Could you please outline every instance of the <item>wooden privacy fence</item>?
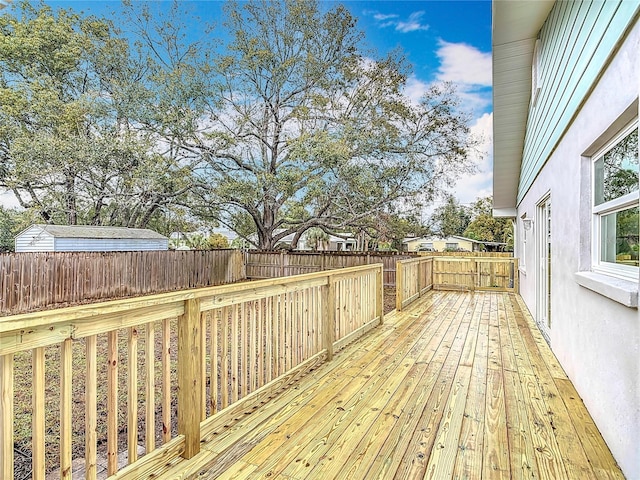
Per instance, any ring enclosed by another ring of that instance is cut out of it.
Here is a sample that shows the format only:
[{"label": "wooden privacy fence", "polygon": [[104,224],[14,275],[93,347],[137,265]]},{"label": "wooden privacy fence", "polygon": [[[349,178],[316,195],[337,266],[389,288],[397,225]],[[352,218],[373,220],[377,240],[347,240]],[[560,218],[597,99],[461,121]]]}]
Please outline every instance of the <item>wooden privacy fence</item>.
[{"label": "wooden privacy fence", "polygon": [[518,292],[518,258],[508,257],[422,257],[418,259],[399,261],[396,268],[398,279],[398,284],[396,288],[396,308],[399,312],[407,305],[419,298],[423,293],[431,288],[441,290],[480,290]]},{"label": "wooden privacy fence", "polygon": [[416,253],[420,256],[437,257],[476,257],[499,258],[513,258],[513,252],[429,252],[421,251]]},{"label": "wooden privacy fence", "polygon": [[0,254],[0,316],[39,310],[56,306],[62,306],[185,289],[212,286],[235,282],[246,279],[242,251],[229,249],[208,251],[147,251],[125,252],[52,252]]},{"label": "wooden privacy fence", "polygon": [[396,283],[396,262],[401,259],[414,258],[415,254],[405,254],[378,252],[312,252],[258,251],[250,250],[245,253],[246,275],[251,279],[274,278],[328,270],[369,264],[382,263],[384,267],[384,286],[393,287]]},{"label": "wooden privacy fence", "polygon": [[[144,479],[179,457],[190,458],[199,451],[200,441],[232,426],[236,420],[318,365],[332,359],[333,353],[383,321],[382,264],[297,276],[182,291],[12,316],[0,319],[0,478],[14,479],[14,437],[21,450],[31,450],[34,480],[43,479],[46,472],[59,468],[59,478],[71,479],[73,457],[84,457],[87,479],[97,478],[99,457],[106,457],[107,473],[117,479]],[[127,466],[118,471],[119,443],[127,446]],[[28,405],[23,411],[15,411],[15,405]],[[84,418],[82,426],[75,425],[76,418]],[[138,444],[142,445],[144,453],[139,459]]]}]

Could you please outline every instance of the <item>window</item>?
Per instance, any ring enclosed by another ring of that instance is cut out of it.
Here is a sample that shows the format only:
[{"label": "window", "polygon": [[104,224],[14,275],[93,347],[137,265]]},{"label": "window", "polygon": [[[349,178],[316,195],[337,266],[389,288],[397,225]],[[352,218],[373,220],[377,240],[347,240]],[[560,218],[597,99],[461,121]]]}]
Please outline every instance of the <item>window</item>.
[{"label": "window", "polygon": [[593,219],[592,264],[593,270],[638,281],[640,226],[639,193],[638,120],[624,129],[603,149],[593,156],[593,200],[592,205]]},{"label": "window", "polygon": [[446,243],[445,248],[448,249],[457,249],[458,247],[458,243]]}]

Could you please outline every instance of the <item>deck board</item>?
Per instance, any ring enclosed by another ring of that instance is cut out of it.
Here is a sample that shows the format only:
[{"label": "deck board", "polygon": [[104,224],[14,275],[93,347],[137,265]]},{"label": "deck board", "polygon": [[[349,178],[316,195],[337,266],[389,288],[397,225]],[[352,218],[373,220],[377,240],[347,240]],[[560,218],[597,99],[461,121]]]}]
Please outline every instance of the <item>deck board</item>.
[{"label": "deck board", "polygon": [[189,461],[182,460],[155,478],[286,479],[403,479],[414,478],[507,479],[553,479],[624,478],[575,389],[549,349],[517,295],[505,293],[471,293],[432,291],[402,312],[388,315],[383,324],[298,381],[296,385],[252,412],[229,419],[228,425],[202,441],[202,452]]}]

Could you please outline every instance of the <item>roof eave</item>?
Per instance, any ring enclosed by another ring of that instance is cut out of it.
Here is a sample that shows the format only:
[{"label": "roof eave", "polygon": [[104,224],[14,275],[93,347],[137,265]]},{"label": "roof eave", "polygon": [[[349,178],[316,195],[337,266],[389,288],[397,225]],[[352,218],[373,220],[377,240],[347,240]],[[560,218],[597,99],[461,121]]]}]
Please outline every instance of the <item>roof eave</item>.
[{"label": "roof eave", "polygon": [[493,133],[493,174],[494,179],[493,192],[494,209],[498,212],[505,212],[511,208],[514,212],[517,204],[518,188],[531,91],[531,67],[536,38],[555,2],[551,0],[525,0],[516,2],[511,0],[494,0],[492,33],[493,107],[494,114]]}]

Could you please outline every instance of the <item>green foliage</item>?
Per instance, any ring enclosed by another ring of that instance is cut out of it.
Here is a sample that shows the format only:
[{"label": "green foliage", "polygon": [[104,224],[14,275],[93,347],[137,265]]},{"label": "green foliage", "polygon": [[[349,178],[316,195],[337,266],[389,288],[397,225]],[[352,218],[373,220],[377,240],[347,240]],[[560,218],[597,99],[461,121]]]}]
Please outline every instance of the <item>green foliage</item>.
[{"label": "green foliage", "polygon": [[314,227],[306,231],[305,233],[307,244],[307,246],[316,251],[321,250],[329,250],[329,245],[330,235],[321,229],[322,228]]},{"label": "green foliage", "polygon": [[32,5],[25,1],[18,4],[12,13],[0,15],[0,162],[3,166],[0,176],[0,186],[13,191],[22,207],[35,213],[47,223],[146,226],[163,209],[185,194],[191,186],[190,172],[178,158],[157,151],[158,136],[152,131],[139,129],[146,110],[141,105],[151,105],[142,80],[148,67],[132,59],[128,43],[117,35],[111,22],[94,17],[83,17],[70,10],[54,10],[43,3]]},{"label": "green foliage", "polygon": [[208,238],[209,249],[225,249],[230,247],[229,242],[227,238],[223,235],[218,233],[212,233]]},{"label": "green foliage", "polygon": [[285,235],[294,234],[293,248],[307,229],[318,227],[331,232],[368,229],[373,219],[395,202],[401,203],[421,197],[427,201],[440,186],[451,183],[456,176],[470,168],[466,152],[475,145],[468,135],[467,118],[459,113],[456,95],[449,85],[436,85],[428,91],[419,106],[413,105],[402,94],[409,71],[405,61],[397,52],[385,58],[372,60],[365,57],[360,45],[362,35],[355,27],[355,20],[344,7],[338,5],[322,14],[316,1],[284,0],[269,2],[252,1],[228,4],[226,24],[231,41],[212,64],[212,71],[218,75],[218,89],[214,95],[216,108],[208,114],[211,121],[199,140],[193,140],[189,147],[200,151],[208,166],[200,171],[201,196],[216,218],[235,229],[235,219],[248,215],[254,224],[255,237],[247,237],[262,248],[273,248]]},{"label": "green foliage", "polygon": [[15,212],[4,208],[0,206],[0,253],[9,252],[14,251],[14,238],[17,233],[19,233],[18,228],[18,223],[15,217]]},{"label": "green foliage", "polygon": [[444,204],[436,208],[430,219],[430,229],[443,238],[447,238],[453,235],[466,236],[466,231],[471,219],[472,212],[467,207],[460,205],[456,198],[452,195],[448,195]]},{"label": "green foliage", "polygon": [[464,232],[464,236],[481,241],[507,243],[507,249],[513,249],[513,224],[511,220],[506,218],[497,218],[493,217],[492,212],[493,204],[492,197],[486,197],[484,198],[478,198],[471,208],[472,212],[472,220]]},{"label": "green foliage", "polygon": [[318,228],[326,232],[352,232],[398,248],[405,215],[392,218],[399,207],[431,201],[436,193],[473,168],[468,159],[477,142],[469,136],[468,117],[461,112],[458,98],[450,84],[434,84],[416,106],[403,95],[410,69],[399,51],[376,59],[362,48],[362,34],[347,9],[340,5],[321,8],[315,0],[249,1],[226,5],[227,45],[221,45],[207,28],[202,41],[188,42],[189,19],[184,12],[186,2],[174,2],[171,11],[161,19],[151,14],[149,3],[127,1],[123,18],[132,31],[125,34],[107,20],[24,1],[0,18],[0,187],[14,192],[23,208],[49,223],[144,226],[156,225],[167,233],[174,231],[171,219],[179,215],[213,225],[221,224],[237,232],[242,239],[264,248],[273,248],[287,235],[293,234],[293,248],[308,229]]}]

